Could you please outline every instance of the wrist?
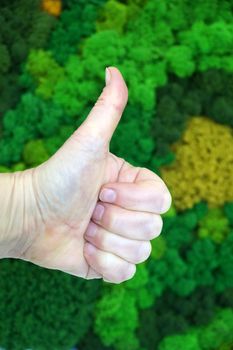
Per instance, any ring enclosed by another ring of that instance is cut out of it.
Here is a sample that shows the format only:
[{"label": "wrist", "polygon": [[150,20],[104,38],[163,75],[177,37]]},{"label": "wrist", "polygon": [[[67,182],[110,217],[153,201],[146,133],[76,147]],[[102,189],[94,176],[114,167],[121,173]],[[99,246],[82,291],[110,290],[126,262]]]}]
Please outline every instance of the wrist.
[{"label": "wrist", "polygon": [[19,171],[12,173],[6,173],[0,174],[0,203],[1,207],[0,214],[0,258],[19,258],[30,243],[31,235],[30,233],[33,233],[33,228],[35,220],[34,214],[33,195],[33,191],[31,175],[31,168],[24,171]]}]

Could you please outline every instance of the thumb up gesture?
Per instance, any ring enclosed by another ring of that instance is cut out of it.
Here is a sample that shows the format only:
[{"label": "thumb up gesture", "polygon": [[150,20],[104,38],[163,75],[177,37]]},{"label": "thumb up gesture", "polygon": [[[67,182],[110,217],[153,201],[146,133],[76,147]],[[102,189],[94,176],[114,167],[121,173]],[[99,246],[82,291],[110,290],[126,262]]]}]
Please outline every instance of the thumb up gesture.
[{"label": "thumb up gesture", "polygon": [[120,283],[132,277],[136,270],[136,264],[145,261],[151,253],[151,245],[150,240],[159,235],[162,229],[162,220],[160,214],[165,213],[171,206],[171,196],[164,182],[154,173],[146,168],[134,167],[125,160],[109,152],[109,142],[119,122],[127,102],[128,92],[124,79],[118,69],[110,66],[106,71],[106,85],[90,113],[83,123],[51,158],[37,167],[28,170],[26,179],[29,183],[31,209],[29,230],[23,232],[27,237],[27,244],[19,258],[47,268],[60,270],[87,279],[100,278],[113,283]]}]

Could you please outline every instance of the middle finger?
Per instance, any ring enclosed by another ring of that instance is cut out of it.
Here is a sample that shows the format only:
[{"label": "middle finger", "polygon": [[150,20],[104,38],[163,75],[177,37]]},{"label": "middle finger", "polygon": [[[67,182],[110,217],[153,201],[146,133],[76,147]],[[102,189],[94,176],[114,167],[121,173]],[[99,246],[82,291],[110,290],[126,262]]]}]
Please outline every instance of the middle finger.
[{"label": "middle finger", "polygon": [[160,215],[145,212],[133,211],[122,208],[114,205],[101,202],[98,202],[93,213],[92,217],[92,221],[103,227],[105,229],[113,233],[118,234],[127,238],[139,240],[149,240],[153,239],[158,236],[161,232],[163,224],[162,219]]}]

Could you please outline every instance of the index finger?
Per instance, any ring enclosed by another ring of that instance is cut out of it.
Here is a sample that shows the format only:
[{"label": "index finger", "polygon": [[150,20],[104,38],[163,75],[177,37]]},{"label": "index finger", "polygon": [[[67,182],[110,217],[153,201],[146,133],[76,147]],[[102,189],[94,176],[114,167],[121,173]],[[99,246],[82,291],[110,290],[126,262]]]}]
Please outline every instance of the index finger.
[{"label": "index finger", "polygon": [[[105,184],[102,188],[99,198],[102,202],[112,203],[121,207],[129,210],[142,211],[159,214],[162,214],[168,211],[170,207],[172,202],[172,198],[170,193],[166,186],[162,181],[150,180],[142,180],[135,183],[122,182],[112,183]],[[107,195],[107,190],[114,191],[115,193],[115,198]]]}]

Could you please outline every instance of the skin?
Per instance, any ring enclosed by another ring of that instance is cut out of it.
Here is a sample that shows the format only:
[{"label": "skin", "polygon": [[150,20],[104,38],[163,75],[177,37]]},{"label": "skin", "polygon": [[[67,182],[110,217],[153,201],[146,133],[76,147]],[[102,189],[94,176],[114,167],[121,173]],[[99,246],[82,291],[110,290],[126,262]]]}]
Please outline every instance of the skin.
[{"label": "skin", "polygon": [[[125,160],[109,152],[109,143],[122,115],[128,99],[128,91],[125,81],[117,68],[109,66],[108,70],[110,78],[93,108],[84,122],[51,158],[37,167],[10,174],[1,174],[1,192],[0,199],[4,209],[1,214],[0,249],[0,257],[19,258],[49,269],[55,269],[87,279],[100,278],[113,283],[120,283],[133,277],[137,264],[146,260],[151,252],[151,240],[158,236],[162,229],[162,214],[170,208],[172,199],[169,191],[162,179],[146,168],[134,167]],[[103,190],[114,189],[115,199],[106,200],[103,196]]]}]

